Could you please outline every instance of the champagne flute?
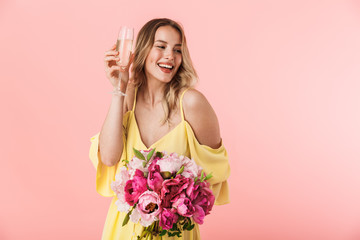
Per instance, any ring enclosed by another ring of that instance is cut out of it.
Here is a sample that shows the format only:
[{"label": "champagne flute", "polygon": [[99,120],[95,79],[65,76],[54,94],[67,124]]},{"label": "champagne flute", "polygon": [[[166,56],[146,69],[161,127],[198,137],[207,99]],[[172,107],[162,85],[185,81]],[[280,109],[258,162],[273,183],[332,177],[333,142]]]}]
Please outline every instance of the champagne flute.
[{"label": "champagne flute", "polygon": [[[116,45],[116,51],[119,51],[119,58],[118,65],[119,65],[121,69],[125,69],[127,66],[129,62],[130,54],[131,52],[134,35],[134,30],[132,27],[122,26],[119,31],[118,37]],[[119,79],[120,79],[119,83],[119,87],[120,89],[120,85],[122,73],[123,72],[119,71]]]}]

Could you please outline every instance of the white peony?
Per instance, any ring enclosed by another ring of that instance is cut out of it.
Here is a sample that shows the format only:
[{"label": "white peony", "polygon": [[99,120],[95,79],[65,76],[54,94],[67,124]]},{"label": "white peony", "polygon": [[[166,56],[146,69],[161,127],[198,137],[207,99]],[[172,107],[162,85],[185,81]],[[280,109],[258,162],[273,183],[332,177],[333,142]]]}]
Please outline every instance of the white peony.
[{"label": "white peony", "polygon": [[163,155],[165,156],[161,159],[157,161],[157,166],[158,164],[160,168],[160,172],[171,172],[169,173],[177,172],[182,166],[182,162],[178,155],[175,153],[173,153],[169,155]]},{"label": "white peony", "polygon": [[136,207],[135,210],[134,208],[130,216],[130,220],[135,223],[138,223],[140,219],[141,216],[139,211],[137,209]]},{"label": "white peony", "polygon": [[117,207],[118,211],[122,212],[126,212],[127,214],[128,210],[129,212],[130,206],[125,200],[124,196],[118,196],[118,200],[115,203]]},{"label": "white peony", "polygon": [[135,174],[136,169],[138,169],[142,171],[143,173],[147,173],[148,171],[148,166],[143,167],[144,160],[142,160],[136,157],[135,157],[131,159],[131,160],[128,164],[128,171],[130,175],[130,179],[134,179],[133,178]]},{"label": "white peony", "polygon": [[201,174],[201,172],[202,168],[196,164],[194,160],[184,156],[181,156],[180,158],[182,162],[183,167],[184,165],[184,170],[181,175],[187,178],[191,178],[193,179]]},{"label": "white peony", "polygon": [[124,194],[124,190],[126,183],[130,178],[129,174],[127,171],[126,167],[122,167],[119,172],[115,177],[115,182],[114,180],[111,184],[111,188],[117,195],[122,194]]}]

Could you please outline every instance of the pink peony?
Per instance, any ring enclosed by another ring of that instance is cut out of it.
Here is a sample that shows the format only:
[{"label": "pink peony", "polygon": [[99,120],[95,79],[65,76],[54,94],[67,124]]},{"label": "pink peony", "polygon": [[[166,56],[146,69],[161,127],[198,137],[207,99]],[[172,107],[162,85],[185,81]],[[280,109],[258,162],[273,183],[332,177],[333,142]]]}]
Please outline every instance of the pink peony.
[{"label": "pink peony", "polygon": [[127,181],[125,187],[125,199],[127,203],[131,206],[132,206],[137,202],[140,195],[147,190],[146,178],[144,176],[143,172],[137,169],[133,178]]},{"label": "pink peony", "polygon": [[151,225],[153,222],[157,220],[157,218],[156,218],[161,211],[160,205],[161,201],[157,193],[156,193],[152,191],[146,191],[140,195],[138,202],[137,209],[140,214],[141,218],[140,222],[142,226],[146,227]]},{"label": "pink peony", "polygon": [[184,196],[177,199],[173,204],[173,208],[177,209],[177,213],[178,213],[182,216],[188,217],[192,217],[195,211],[195,207],[193,206],[191,202],[188,198]]},{"label": "pink peony", "polygon": [[160,189],[161,191],[163,181],[164,181],[160,173],[160,167],[153,162],[155,164],[150,165],[149,170],[148,178],[147,179],[147,183],[150,189],[151,189],[157,193],[160,194]]},{"label": "pink peony", "polygon": [[171,204],[178,199],[181,192],[189,186],[190,179],[184,177],[180,175],[178,175],[173,179],[169,179],[164,181],[163,184],[161,191],[161,197],[162,201],[161,206],[164,208],[171,208]]},{"label": "pink peony", "polygon": [[176,223],[178,219],[178,215],[176,214],[174,209],[171,209],[165,208],[161,211],[160,215],[160,219],[159,224],[163,229],[168,230],[172,228],[174,223]]},{"label": "pink peony", "polygon": [[203,183],[200,183],[200,188],[197,190],[198,192],[195,198],[192,202],[193,205],[196,206],[200,206],[204,211],[205,215],[208,215],[212,209],[212,208],[214,204],[215,198],[210,188],[209,187],[209,183],[205,182],[201,182]]},{"label": "pink peony", "polygon": [[196,205],[194,206],[195,210],[195,211],[193,215],[193,217],[192,215],[194,221],[199,224],[203,224],[203,220],[205,216],[204,210],[200,207],[200,206]]},{"label": "pink peony", "polygon": [[197,184],[195,184],[195,182],[191,179],[190,178],[189,185],[186,190],[186,194],[188,198],[192,201],[196,198],[199,192],[198,189],[201,186]]}]

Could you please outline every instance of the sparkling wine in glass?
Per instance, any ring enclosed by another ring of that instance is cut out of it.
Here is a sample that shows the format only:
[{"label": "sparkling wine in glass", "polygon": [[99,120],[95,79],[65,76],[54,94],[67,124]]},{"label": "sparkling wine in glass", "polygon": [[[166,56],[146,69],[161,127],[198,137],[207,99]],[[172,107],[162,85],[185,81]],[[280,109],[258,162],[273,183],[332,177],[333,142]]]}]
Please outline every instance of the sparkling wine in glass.
[{"label": "sparkling wine in glass", "polygon": [[[116,45],[116,50],[119,51],[119,55],[120,61],[119,59],[118,65],[123,69],[125,69],[129,62],[130,54],[132,47],[133,40],[134,36],[134,29],[130,27],[124,26],[120,28],[120,29]],[[121,78],[121,71],[119,77]]]}]

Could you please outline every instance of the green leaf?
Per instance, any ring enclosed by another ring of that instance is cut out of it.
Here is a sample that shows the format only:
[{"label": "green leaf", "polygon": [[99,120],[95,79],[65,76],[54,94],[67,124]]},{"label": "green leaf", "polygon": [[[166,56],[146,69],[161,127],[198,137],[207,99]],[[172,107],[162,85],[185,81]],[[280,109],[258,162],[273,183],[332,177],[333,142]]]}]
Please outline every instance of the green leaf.
[{"label": "green leaf", "polygon": [[167,171],[165,172],[160,172],[161,176],[165,179],[170,179],[171,177],[171,173]]},{"label": "green leaf", "polygon": [[180,238],[181,236],[181,232],[176,232],[176,236]]},{"label": "green leaf", "polygon": [[164,236],[167,232],[167,230],[162,230],[160,234],[158,235],[160,236]]},{"label": "green leaf", "polygon": [[191,224],[187,221],[184,225],[183,228],[187,230],[190,225]]},{"label": "green leaf", "polygon": [[162,158],[163,157],[163,153],[160,152],[156,152],[156,157]]},{"label": "green leaf", "polygon": [[184,165],[183,165],[176,174],[176,175],[181,174],[184,170]]},{"label": "green leaf", "polygon": [[173,224],[173,227],[169,230],[174,231],[177,229],[177,224]]},{"label": "green leaf", "polygon": [[205,177],[205,181],[213,177],[211,172],[210,174]]},{"label": "green leaf", "polygon": [[128,222],[130,218],[129,217],[132,211],[129,211],[125,217],[123,221],[122,226],[125,226]]},{"label": "green leaf", "polygon": [[196,224],[191,224],[193,225],[189,226],[187,230],[191,231],[194,227],[195,225]]},{"label": "green leaf", "polygon": [[147,232],[148,232],[146,226],[143,230],[142,235],[141,233],[140,239],[144,238],[146,236]]},{"label": "green leaf", "polygon": [[154,148],[148,153],[147,158],[147,162],[150,160],[153,155],[153,154],[155,150],[155,148]]},{"label": "green leaf", "polygon": [[122,162],[124,162],[124,165],[126,168],[129,163],[129,161],[125,159],[123,159]]},{"label": "green leaf", "polygon": [[142,160],[145,160],[145,158],[142,153],[134,148],[133,149],[133,150],[135,154],[136,157]]},{"label": "green leaf", "polygon": [[201,174],[200,182],[201,181],[202,183],[204,176],[204,171],[202,169]]},{"label": "green leaf", "polygon": [[195,183],[198,179],[198,177],[195,177],[194,181]]}]

